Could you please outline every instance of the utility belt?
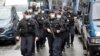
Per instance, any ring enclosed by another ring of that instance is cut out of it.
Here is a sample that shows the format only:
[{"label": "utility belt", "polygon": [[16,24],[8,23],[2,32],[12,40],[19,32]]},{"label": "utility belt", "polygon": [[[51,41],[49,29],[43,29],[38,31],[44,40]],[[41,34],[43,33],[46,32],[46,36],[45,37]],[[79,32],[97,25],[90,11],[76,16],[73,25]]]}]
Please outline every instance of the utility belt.
[{"label": "utility belt", "polygon": [[74,26],[74,24],[68,24],[69,27]]},{"label": "utility belt", "polygon": [[29,35],[30,34],[35,35],[35,31],[34,30],[30,31],[23,29],[21,29],[20,33],[19,31],[20,35]]},{"label": "utility belt", "polygon": [[62,38],[65,33],[65,31],[63,32],[57,33],[53,33],[55,34],[55,38],[56,37]]},{"label": "utility belt", "polygon": [[50,30],[54,32],[54,34],[62,34],[66,32],[66,30],[61,31],[61,29],[59,33],[56,33],[58,32],[56,31],[60,29],[55,29],[57,30],[54,29],[52,30]]},{"label": "utility belt", "polygon": [[35,36],[35,33],[23,33],[25,34],[21,34],[19,35],[24,37],[25,36],[31,36],[29,35]]}]

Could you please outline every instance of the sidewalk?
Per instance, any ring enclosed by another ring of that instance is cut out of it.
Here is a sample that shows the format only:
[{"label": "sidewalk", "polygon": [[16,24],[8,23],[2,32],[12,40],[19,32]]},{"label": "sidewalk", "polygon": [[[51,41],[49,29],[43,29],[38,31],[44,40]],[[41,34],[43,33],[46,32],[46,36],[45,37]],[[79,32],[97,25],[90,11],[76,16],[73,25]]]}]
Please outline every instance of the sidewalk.
[{"label": "sidewalk", "polygon": [[[75,37],[74,46],[70,48],[66,48],[66,50],[67,51],[63,52],[63,56],[84,56],[83,51],[82,45],[78,38],[79,37]],[[16,50],[9,50],[4,53],[0,53],[0,56],[21,56],[20,49]],[[49,50],[47,42],[46,41],[46,46],[43,50],[42,48],[38,54],[37,51],[35,56],[49,56],[49,54],[48,50]]]}]

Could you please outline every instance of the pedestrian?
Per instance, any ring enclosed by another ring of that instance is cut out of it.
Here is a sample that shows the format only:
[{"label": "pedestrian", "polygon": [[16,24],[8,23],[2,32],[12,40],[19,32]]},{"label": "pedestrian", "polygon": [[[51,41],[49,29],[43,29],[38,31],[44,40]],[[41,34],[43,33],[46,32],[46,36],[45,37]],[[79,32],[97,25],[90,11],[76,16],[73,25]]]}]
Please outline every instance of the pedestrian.
[{"label": "pedestrian", "polygon": [[48,40],[49,50],[49,56],[53,56],[53,45],[54,39],[52,29],[51,31],[50,27],[51,29],[50,24],[51,26],[50,22],[53,22],[51,21],[55,19],[55,13],[52,11],[51,11],[48,16],[48,18],[44,21],[45,31],[47,33],[45,33]]},{"label": "pedestrian", "polygon": [[[67,48],[71,47],[70,46],[70,38],[69,33],[70,29],[69,26],[69,20],[71,16],[70,15],[68,12],[68,8],[65,7],[63,13],[63,18],[65,21],[65,26],[66,30],[64,42],[63,48],[65,47],[67,41]],[[65,49],[63,49],[63,50],[64,50]]]},{"label": "pedestrian", "polygon": [[38,16],[39,29],[40,33],[40,48],[46,47],[45,46],[46,38],[45,34],[44,25],[44,21],[47,17],[47,15],[46,15],[44,10],[41,10],[41,11]]},{"label": "pedestrian", "polygon": [[40,49],[40,44],[41,42],[40,41],[42,33],[42,31],[40,29],[40,23],[39,19],[41,19],[40,15],[40,11],[42,11],[38,8],[40,7],[37,7],[34,12],[34,16],[35,15],[33,19],[35,19],[37,22],[39,26],[38,28],[39,28],[38,32],[39,30],[39,35],[40,35],[38,39],[36,41],[36,47],[38,53]]},{"label": "pedestrian", "polygon": [[[31,12],[30,14],[27,10],[25,13],[24,11],[24,17],[19,23],[17,29],[17,37],[21,37],[21,54],[24,56],[32,56],[32,51],[33,45],[35,47],[35,36],[39,36],[38,33],[38,28],[37,30],[38,26],[37,28],[38,25],[35,19],[34,20],[30,17],[32,17]],[[35,52],[35,48],[34,49],[34,54]],[[34,45],[33,43],[34,41]]]},{"label": "pedestrian", "polygon": [[75,23],[74,25],[75,22],[74,17],[74,13],[71,13],[73,12],[69,10],[68,14],[69,13],[68,19],[69,17],[69,30],[70,28],[69,32],[69,36],[71,41],[71,45],[73,46],[74,39],[75,31]]},{"label": "pedestrian", "polygon": [[53,49],[53,56],[62,56],[62,48],[64,37],[65,37],[66,29],[64,26],[64,22],[65,22],[63,19],[61,11],[56,14],[56,19],[53,21],[54,25],[54,30],[55,28],[54,33],[55,37],[54,35]]}]

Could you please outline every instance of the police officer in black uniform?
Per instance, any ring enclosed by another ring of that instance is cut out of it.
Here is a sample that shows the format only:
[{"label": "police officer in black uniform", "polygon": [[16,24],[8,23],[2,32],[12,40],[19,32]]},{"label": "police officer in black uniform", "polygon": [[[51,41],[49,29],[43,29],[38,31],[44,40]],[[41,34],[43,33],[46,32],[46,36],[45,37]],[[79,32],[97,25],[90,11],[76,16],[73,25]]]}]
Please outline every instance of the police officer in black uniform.
[{"label": "police officer in black uniform", "polygon": [[49,12],[48,18],[44,21],[44,25],[45,27],[44,28],[46,33],[45,33],[47,37],[48,41],[49,49],[49,53],[50,55],[48,56],[53,56],[53,46],[54,38],[54,34],[52,30],[51,29],[51,23],[49,22],[53,22],[51,21],[55,20],[55,14],[52,10],[51,12]]},{"label": "police officer in black uniform", "polygon": [[[39,35],[40,37],[38,30],[39,32],[39,25],[37,21],[37,26],[38,32],[37,30],[38,34],[38,38],[36,35],[34,39],[33,37],[33,46],[32,53],[34,56],[35,52],[35,44],[36,38],[39,39]],[[35,18],[35,14],[32,12],[34,12],[32,8],[30,6],[29,9],[28,8],[27,12],[32,14],[31,18],[33,18],[30,20],[35,20],[33,19],[37,20]]]},{"label": "police officer in black uniform", "polygon": [[44,11],[42,11],[39,7],[38,11],[38,15],[35,16],[37,17],[35,17],[39,25],[39,34],[40,36],[36,43],[37,47],[37,51],[39,51],[40,48],[44,47],[46,39],[44,29],[44,21],[46,18],[44,17],[46,17],[44,13]]},{"label": "police officer in black uniform", "polygon": [[65,19],[65,24],[66,32],[64,36],[65,36],[63,40],[63,46],[62,47],[64,52],[65,49],[64,48],[66,44],[67,41],[67,48],[71,47],[70,46],[70,42],[69,31],[70,30],[69,27],[69,19],[68,15],[69,17],[68,8],[66,7],[64,7],[63,16],[64,21]]},{"label": "police officer in black uniform", "polygon": [[40,23],[39,19],[41,19],[40,15],[39,17],[40,11],[41,11],[39,7],[37,7],[34,12],[35,17],[33,18],[36,19],[37,23],[38,21],[39,27],[39,35],[40,35],[38,39],[36,40],[36,44],[37,52],[39,52],[40,48],[40,39],[42,38],[40,38],[42,34],[40,28]]},{"label": "police officer in black uniform", "polygon": [[[36,20],[31,18],[32,16],[32,14],[27,11],[24,13],[24,17],[19,23],[17,29],[17,36],[20,36],[21,38],[21,54],[24,56],[32,56],[32,51],[33,45],[35,47],[35,36],[39,36],[38,32],[38,28],[37,30],[38,26],[37,21]],[[34,41],[34,45],[33,43]],[[33,49],[35,50],[35,48]],[[34,51],[34,52],[35,52],[36,51]]]},{"label": "police officer in black uniform", "polygon": [[38,18],[39,24],[39,28],[41,32],[40,33],[40,37],[41,35],[40,40],[40,46],[41,48],[45,47],[46,38],[45,33],[44,24],[44,20],[47,19],[47,14],[45,14],[45,12],[42,8],[41,12],[40,12],[38,17],[41,17],[39,18],[41,19]]},{"label": "police officer in black uniform", "polygon": [[69,16],[68,14],[69,22],[69,27],[70,31],[69,32],[69,36],[71,39],[71,45],[73,46],[74,37],[75,33],[75,23],[74,25],[75,21],[74,19],[75,15],[72,11],[73,10],[68,10]]},{"label": "police officer in black uniform", "polygon": [[61,10],[58,14],[57,12],[56,19],[54,21],[54,30],[55,28],[54,33],[55,37],[54,37],[53,50],[53,56],[62,56],[62,49],[63,41],[65,36],[66,30],[65,26],[65,22],[62,15]]},{"label": "police officer in black uniform", "polygon": [[46,19],[46,29],[48,34],[47,38],[48,36],[49,50],[50,56],[61,56],[62,54],[62,46],[64,34],[66,32],[66,28],[64,28],[64,19],[63,21],[61,13],[58,13],[56,16],[54,12],[52,12],[50,13],[50,17],[47,21]]}]

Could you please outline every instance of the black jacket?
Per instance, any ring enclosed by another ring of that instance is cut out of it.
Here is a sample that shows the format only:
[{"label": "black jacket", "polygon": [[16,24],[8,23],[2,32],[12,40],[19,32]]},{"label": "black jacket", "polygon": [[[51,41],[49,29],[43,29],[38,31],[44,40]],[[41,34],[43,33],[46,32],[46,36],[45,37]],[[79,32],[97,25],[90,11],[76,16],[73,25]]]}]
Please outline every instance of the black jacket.
[{"label": "black jacket", "polygon": [[[26,31],[28,31],[27,28],[27,22],[25,21],[28,21],[24,18],[19,22],[16,32],[17,36],[21,36],[34,35],[39,36],[38,29],[38,24],[36,20],[34,19],[29,19],[31,22],[31,24],[34,28],[33,32],[35,33],[33,34],[31,34]],[[22,32],[24,33],[21,33]]]},{"label": "black jacket", "polygon": [[50,30],[52,27],[53,32],[56,33],[56,30],[61,30],[61,32],[67,31],[66,30],[66,28],[64,26],[65,22],[62,18],[58,20],[57,18],[56,20],[56,18],[52,20],[49,18],[45,20],[45,29],[49,28]]}]

